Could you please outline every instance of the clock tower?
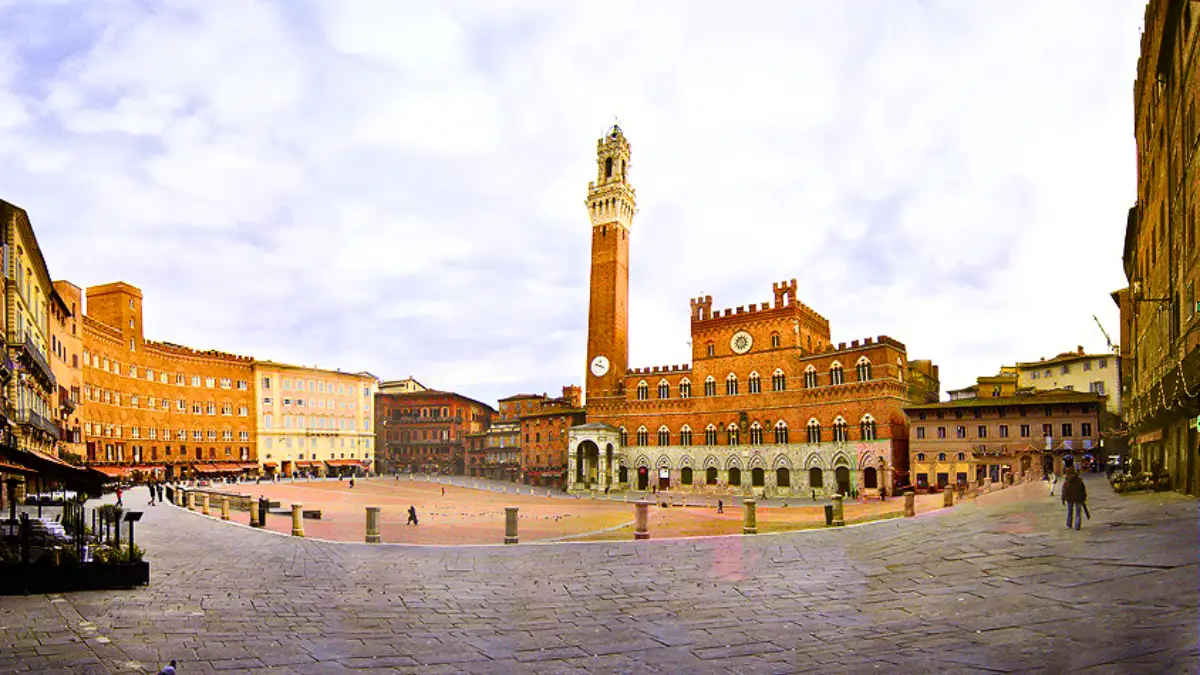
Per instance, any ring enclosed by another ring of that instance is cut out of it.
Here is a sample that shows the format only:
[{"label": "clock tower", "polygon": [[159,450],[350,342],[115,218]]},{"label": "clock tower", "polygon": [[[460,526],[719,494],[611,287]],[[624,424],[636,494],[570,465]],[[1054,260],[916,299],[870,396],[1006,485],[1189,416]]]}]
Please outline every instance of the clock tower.
[{"label": "clock tower", "polygon": [[597,179],[588,185],[587,205],[592,231],[586,393],[589,401],[612,396],[623,396],[622,388],[628,364],[628,318],[629,240],[631,223],[636,211],[636,193],[628,181],[630,166],[630,146],[619,126],[614,125],[597,144]]}]

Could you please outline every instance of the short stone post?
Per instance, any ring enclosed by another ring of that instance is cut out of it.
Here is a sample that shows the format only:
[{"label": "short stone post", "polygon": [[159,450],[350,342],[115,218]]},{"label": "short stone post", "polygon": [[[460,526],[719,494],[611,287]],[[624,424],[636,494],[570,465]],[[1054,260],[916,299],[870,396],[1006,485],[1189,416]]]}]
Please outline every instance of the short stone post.
[{"label": "short stone post", "polygon": [[251,527],[258,527],[265,524],[260,524],[258,521],[258,503],[252,500],[251,499],[249,511],[250,514],[249,523]]},{"label": "short stone post", "polygon": [[984,493],[990,493],[992,490],[992,480],[989,476],[984,479],[983,490]]},{"label": "short stone post", "polygon": [[505,533],[504,544],[518,544],[518,519],[519,507],[505,507],[505,513],[506,517],[505,524]]},{"label": "short stone post", "polygon": [[743,527],[742,532],[744,535],[751,534],[757,534],[756,501],[754,498],[748,498],[743,501]]},{"label": "short stone post", "polygon": [[292,504],[292,536],[304,537],[304,533],[302,519],[302,514],[303,504]]},{"label": "short stone post", "polygon": [[904,496],[905,500],[904,505],[904,517],[915,517],[915,493],[910,490],[904,492]]},{"label": "short stone post", "polygon": [[230,513],[229,498],[223,496],[221,499],[221,519],[226,521],[230,520]]},{"label": "short stone post", "polygon": [[188,492],[187,498],[188,500],[188,509],[194,511],[196,510],[196,503],[195,494],[192,492]]},{"label": "short stone post", "polygon": [[833,526],[845,526],[844,513],[844,496],[840,494],[837,494],[832,497],[833,517]]},{"label": "short stone post", "polygon": [[380,507],[374,506],[369,506],[365,508],[366,516],[366,529],[365,542],[377,544],[381,542],[379,527],[379,521]]},{"label": "short stone post", "polygon": [[954,495],[955,497],[954,488],[947,486],[943,493],[943,507],[952,507],[954,504]]},{"label": "short stone post", "polygon": [[175,502],[177,506],[182,507],[185,505],[185,491],[179,488],[175,489]]},{"label": "short stone post", "polygon": [[642,540],[649,539],[648,524],[648,509],[649,503],[644,498],[635,503],[635,540]]},{"label": "short stone post", "polygon": [[201,498],[202,502],[202,514],[208,516],[206,515],[211,515],[210,510],[210,495],[204,493]]}]

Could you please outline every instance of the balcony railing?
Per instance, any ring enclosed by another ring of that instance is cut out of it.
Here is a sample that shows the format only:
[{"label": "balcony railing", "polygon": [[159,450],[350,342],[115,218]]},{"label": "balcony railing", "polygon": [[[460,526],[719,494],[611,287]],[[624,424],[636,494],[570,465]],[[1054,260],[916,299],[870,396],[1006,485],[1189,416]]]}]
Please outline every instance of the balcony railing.
[{"label": "balcony railing", "polygon": [[60,438],[60,430],[57,424],[51,420],[31,410],[18,411],[17,420],[18,424],[34,427],[44,432],[57,440]]},{"label": "balcony railing", "polygon": [[27,333],[23,336],[17,335],[8,344],[17,349],[19,354],[25,355],[34,365],[48,384],[50,389],[55,388],[57,384],[46,356],[42,353],[32,335]]}]

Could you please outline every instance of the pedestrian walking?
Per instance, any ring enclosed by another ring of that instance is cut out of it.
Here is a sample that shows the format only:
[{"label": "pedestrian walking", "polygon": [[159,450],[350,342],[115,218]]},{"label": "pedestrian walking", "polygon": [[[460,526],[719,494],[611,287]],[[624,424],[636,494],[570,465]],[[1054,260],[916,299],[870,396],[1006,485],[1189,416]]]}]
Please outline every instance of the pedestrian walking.
[{"label": "pedestrian walking", "polygon": [[815,489],[814,487],[811,491],[812,501],[815,502],[816,500],[816,494]]},{"label": "pedestrian walking", "polygon": [[408,512],[408,519],[406,525],[410,524],[415,526],[418,525],[418,520],[415,507],[416,506],[410,505]]},{"label": "pedestrian walking", "polygon": [[122,498],[123,494],[123,489],[119,487],[116,490],[116,506],[123,506]]},{"label": "pedestrian walking", "polygon": [[1057,473],[1051,472],[1050,477],[1050,486],[1049,495],[1052,496],[1054,495],[1056,484],[1057,486],[1058,478]]},{"label": "pedestrian walking", "polygon": [[159,482],[156,487],[157,494],[159,503],[163,502],[164,498],[164,486]]},{"label": "pedestrian walking", "polygon": [[155,489],[155,484],[151,483],[147,485],[149,494],[149,498],[148,505],[155,506],[155,498],[156,494]]},{"label": "pedestrian walking", "polygon": [[1074,530],[1080,530],[1082,518],[1085,513],[1090,520],[1090,515],[1087,511],[1086,502],[1086,487],[1080,475],[1072,470],[1068,470],[1062,490],[1062,501],[1067,507],[1067,529],[1072,528],[1072,518],[1074,518]]},{"label": "pedestrian walking", "polygon": [[354,488],[355,484],[355,478],[351,477],[349,481],[349,487],[350,489]]},{"label": "pedestrian walking", "polygon": [[719,514],[723,513],[723,500],[718,499],[717,513]]}]

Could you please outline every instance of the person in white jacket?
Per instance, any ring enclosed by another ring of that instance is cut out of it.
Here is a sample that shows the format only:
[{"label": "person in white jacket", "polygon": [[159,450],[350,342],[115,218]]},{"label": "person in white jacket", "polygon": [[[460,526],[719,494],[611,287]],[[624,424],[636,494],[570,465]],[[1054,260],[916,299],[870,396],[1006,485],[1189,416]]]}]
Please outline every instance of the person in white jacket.
[{"label": "person in white jacket", "polygon": [[1058,481],[1058,477],[1056,473],[1051,472],[1050,479],[1050,490],[1049,495],[1053,496]]}]

